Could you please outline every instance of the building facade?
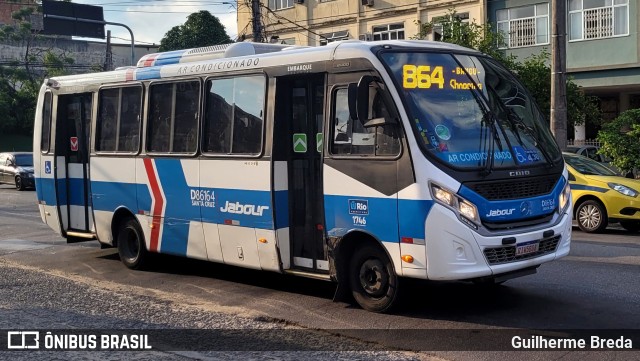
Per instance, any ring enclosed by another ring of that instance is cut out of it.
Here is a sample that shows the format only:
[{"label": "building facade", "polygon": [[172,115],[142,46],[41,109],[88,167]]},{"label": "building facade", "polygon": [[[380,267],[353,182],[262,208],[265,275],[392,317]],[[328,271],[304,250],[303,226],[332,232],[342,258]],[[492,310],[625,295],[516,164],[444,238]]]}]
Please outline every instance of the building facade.
[{"label": "building facade", "polygon": [[[461,17],[482,24],[486,18],[484,1],[478,0],[318,0],[261,0],[260,17],[263,28],[262,34],[265,39],[291,44],[312,46],[325,45],[330,42],[351,39],[370,40],[407,39],[415,37],[419,32],[420,23],[426,23],[446,14],[453,6]],[[251,0],[238,0],[238,31],[245,39],[252,40],[253,35]],[[430,37],[437,38],[439,29],[435,28]]]},{"label": "building facade", "polygon": [[[638,34],[638,21],[640,13],[636,0],[567,0],[567,72],[576,84],[582,87],[586,93],[599,98],[603,121],[612,120],[625,110],[640,107],[640,50]],[[503,0],[488,2],[488,20],[505,34],[504,50],[522,59],[542,51],[551,49],[551,2],[546,0]],[[594,139],[597,135],[598,126],[577,126],[573,135],[575,140]]]}]

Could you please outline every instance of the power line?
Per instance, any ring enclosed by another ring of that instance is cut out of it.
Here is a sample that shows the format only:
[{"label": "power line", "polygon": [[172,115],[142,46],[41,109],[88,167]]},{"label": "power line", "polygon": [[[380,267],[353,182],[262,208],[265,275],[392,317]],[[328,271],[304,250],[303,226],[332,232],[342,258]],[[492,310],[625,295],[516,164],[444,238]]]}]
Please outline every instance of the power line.
[{"label": "power line", "polygon": [[279,19],[284,20],[300,28],[320,37],[324,39],[326,39],[326,37],[320,34],[313,31],[308,28],[298,24],[280,15],[275,13],[273,10],[261,3],[261,7],[265,8],[270,13],[274,16]]},{"label": "power line", "polygon": [[[160,13],[169,14],[192,14],[193,12],[168,11],[156,11],[134,10],[110,10],[106,9],[102,11],[108,12],[112,12],[133,13],[145,13],[156,14]],[[230,12],[220,13],[211,13],[210,11],[210,14],[215,15],[226,15],[231,14]]]},{"label": "power line", "polygon": [[[93,4],[99,6],[127,6],[124,4],[133,4],[148,3],[150,4],[156,2],[168,2],[189,3],[205,4],[218,5],[228,5],[235,6],[234,2],[222,1],[196,0],[178,1],[174,0],[141,0],[137,1],[127,1],[106,3]],[[151,6],[149,5],[140,5],[143,6]],[[173,6],[178,6],[176,5],[170,5]]]}]

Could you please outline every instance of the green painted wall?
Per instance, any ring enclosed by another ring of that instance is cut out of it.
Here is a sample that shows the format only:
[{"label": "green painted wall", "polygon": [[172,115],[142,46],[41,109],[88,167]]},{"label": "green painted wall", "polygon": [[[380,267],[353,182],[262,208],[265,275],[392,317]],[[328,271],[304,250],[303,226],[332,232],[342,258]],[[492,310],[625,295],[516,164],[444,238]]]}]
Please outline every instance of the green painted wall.
[{"label": "green painted wall", "polygon": [[[567,42],[567,70],[597,67],[610,67],[615,68],[619,65],[626,64],[636,64],[640,66],[638,38],[638,19],[640,15],[637,0],[629,0],[629,35],[620,37],[581,41]],[[500,9],[517,7],[527,5],[544,3],[546,1],[526,0],[500,0],[487,2],[488,8],[487,14],[491,23],[496,25],[496,11]],[[550,52],[551,45],[537,46],[511,49],[507,51],[521,59],[523,59],[533,54],[537,54],[545,48]],[[551,23],[551,13],[548,21]]]},{"label": "green painted wall", "polygon": [[570,71],[573,68],[581,68],[638,63],[638,9],[636,0],[629,0],[629,35],[620,37],[569,42],[567,46],[567,66]]},{"label": "green painted wall", "polygon": [[620,87],[640,84],[640,68],[633,68],[629,69],[616,69],[600,71],[595,71],[574,73],[570,74],[576,84],[585,88],[604,87]]}]

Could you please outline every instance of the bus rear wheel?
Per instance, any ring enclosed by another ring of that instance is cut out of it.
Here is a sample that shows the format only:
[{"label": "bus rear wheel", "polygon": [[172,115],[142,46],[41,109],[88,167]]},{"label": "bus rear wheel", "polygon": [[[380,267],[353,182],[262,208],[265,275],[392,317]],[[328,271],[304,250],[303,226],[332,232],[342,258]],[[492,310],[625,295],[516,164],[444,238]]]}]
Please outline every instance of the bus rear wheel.
[{"label": "bus rear wheel", "polygon": [[349,277],[352,294],[356,301],[363,309],[374,312],[386,312],[392,309],[397,298],[398,298],[399,280],[394,271],[392,264],[384,252],[377,247],[370,246],[366,246],[355,251],[351,259],[349,270]]},{"label": "bus rear wheel", "polygon": [[121,260],[129,269],[142,269],[148,262],[149,254],[146,247],[142,230],[137,220],[130,218],[123,222],[118,233],[117,243],[118,251]]}]

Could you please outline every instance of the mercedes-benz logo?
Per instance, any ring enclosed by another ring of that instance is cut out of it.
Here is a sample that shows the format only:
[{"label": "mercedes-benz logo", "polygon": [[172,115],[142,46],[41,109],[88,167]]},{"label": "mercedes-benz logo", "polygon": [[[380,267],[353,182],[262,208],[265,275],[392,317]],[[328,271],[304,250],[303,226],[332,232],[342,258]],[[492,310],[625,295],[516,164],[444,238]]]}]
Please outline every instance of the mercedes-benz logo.
[{"label": "mercedes-benz logo", "polygon": [[520,207],[520,211],[522,215],[529,215],[531,212],[531,206],[530,202],[526,201],[525,201],[521,203]]}]

